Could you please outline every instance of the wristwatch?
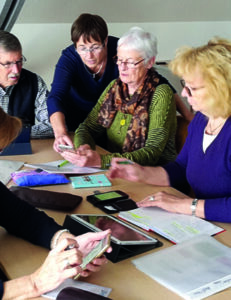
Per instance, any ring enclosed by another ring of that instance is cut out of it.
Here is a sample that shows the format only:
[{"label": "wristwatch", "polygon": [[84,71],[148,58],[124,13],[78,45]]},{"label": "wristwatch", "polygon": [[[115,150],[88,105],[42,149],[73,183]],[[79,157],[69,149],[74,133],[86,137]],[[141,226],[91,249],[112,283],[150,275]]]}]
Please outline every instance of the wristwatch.
[{"label": "wristwatch", "polygon": [[195,216],[196,214],[196,208],[198,203],[198,199],[196,198],[194,199],[193,200],[191,206],[192,216]]}]

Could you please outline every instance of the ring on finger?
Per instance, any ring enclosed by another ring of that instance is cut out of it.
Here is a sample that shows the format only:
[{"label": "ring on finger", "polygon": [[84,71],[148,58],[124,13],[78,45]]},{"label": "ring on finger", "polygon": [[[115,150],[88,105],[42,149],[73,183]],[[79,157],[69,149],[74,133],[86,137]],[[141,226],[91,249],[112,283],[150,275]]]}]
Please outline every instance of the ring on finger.
[{"label": "ring on finger", "polygon": [[150,196],[149,199],[149,201],[155,201],[155,197],[154,196]]}]

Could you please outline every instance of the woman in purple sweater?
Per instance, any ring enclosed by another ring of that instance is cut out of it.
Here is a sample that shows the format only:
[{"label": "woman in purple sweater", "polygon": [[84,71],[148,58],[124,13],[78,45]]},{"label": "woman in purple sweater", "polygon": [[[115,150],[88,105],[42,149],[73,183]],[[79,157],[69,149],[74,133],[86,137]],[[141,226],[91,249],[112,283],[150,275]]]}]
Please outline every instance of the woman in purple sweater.
[{"label": "woman in purple sweater", "polygon": [[187,97],[189,103],[197,113],[188,128],[188,135],[184,146],[177,158],[175,162],[166,165],[162,167],[143,167],[137,164],[131,165],[125,165],[117,164],[118,160],[123,160],[118,158],[112,161],[112,166],[109,172],[109,178],[121,177],[133,181],[137,181],[160,186],[171,186],[177,189],[181,190],[189,184],[193,190],[196,198],[192,198],[186,195],[181,197],[172,195],[165,192],[161,192],[148,196],[137,204],[144,207],[157,206],[171,212],[189,214],[212,221],[231,222],[231,108],[231,41],[219,38],[215,38],[209,41],[207,45],[195,48],[185,47],[179,49],[175,58],[170,64],[171,71],[183,79],[181,82],[183,87],[182,96]]}]

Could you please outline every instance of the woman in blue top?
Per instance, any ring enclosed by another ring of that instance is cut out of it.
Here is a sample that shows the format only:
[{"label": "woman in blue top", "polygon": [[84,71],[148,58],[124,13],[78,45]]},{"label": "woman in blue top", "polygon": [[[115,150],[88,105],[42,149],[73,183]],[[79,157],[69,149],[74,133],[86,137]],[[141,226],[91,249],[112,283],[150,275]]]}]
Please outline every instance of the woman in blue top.
[{"label": "woman in blue top", "polygon": [[[118,68],[113,59],[116,54],[117,44],[118,38],[110,36],[108,36],[108,30],[106,22],[100,16],[89,14],[81,14],[74,22],[71,29],[71,37],[73,44],[64,50],[57,64],[52,85],[52,88],[47,100],[48,112],[55,136],[54,151],[61,152],[57,145],[62,144],[73,146],[72,141],[68,135],[68,131],[75,131],[79,124],[83,122],[98,100],[103,92],[110,82],[119,76]],[[175,98],[177,109],[182,115],[188,119],[192,119],[193,114],[189,111],[172,86],[171,87],[175,94]],[[164,80],[168,83],[166,79],[162,78]]]},{"label": "woman in blue top", "polygon": [[197,113],[188,128],[188,134],[185,145],[175,161],[164,166],[155,168],[147,167],[142,167],[138,165],[130,165],[123,166],[116,163],[119,159],[114,159],[109,177],[113,178],[118,177],[124,178],[133,181],[139,181],[155,185],[164,186],[171,186],[180,190],[189,184],[192,188],[196,198],[185,196],[181,197],[162,192],[147,197],[139,203],[139,206],[157,206],[171,212],[195,215],[212,221],[231,222],[231,116],[231,41],[219,38],[215,38],[209,41],[207,45],[195,48],[187,47],[183,47],[178,51],[175,59],[170,63],[170,67],[173,72],[180,77],[183,78],[182,83],[183,88],[182,95],[187,97],[190,104]]}]

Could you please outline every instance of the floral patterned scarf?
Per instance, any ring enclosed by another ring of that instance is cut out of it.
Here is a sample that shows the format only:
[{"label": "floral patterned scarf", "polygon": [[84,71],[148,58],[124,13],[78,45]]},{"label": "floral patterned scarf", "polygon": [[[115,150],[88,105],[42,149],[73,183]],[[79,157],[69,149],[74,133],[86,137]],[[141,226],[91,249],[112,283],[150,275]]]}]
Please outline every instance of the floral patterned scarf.
[{"label": "floral patterned scarf", "polygon": [[117,111],[120,111],[125,114],[130,114],[133,116],[129,126],[123,147],[122,152],[129,152],[140,149],[145,146],[145,142],[147,137],[147,132],[149,120],[148,110],[153,97],[153,94],[159,82],[159,77],[157,73],[154,68],[149,69],[145,78],[143,82],[139,87],[135,93],[130,97],[127,84],[123,83],[119,77],[106,95],[98,116],[98,123],[102,125],[103,127],[108,128],[110,127],[116,115]]}]

